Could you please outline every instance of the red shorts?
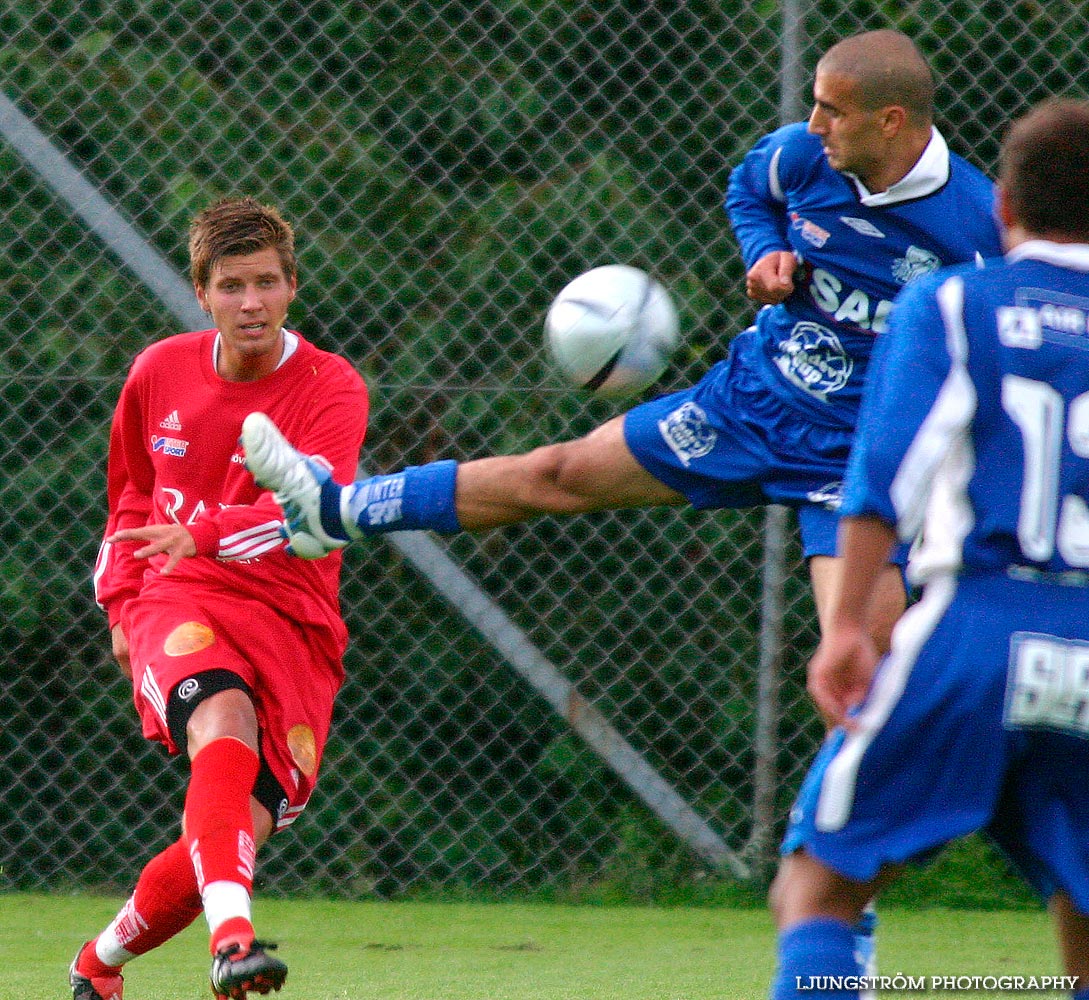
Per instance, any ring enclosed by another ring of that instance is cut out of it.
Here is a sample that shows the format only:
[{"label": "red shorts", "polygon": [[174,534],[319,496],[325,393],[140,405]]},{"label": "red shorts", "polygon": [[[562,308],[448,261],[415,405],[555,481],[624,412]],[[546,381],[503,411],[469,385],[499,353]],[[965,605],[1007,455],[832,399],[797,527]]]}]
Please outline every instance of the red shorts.
[{"label": "red shorts", "polygon": [[336,639],[323,629],[307,628],[275,613],[267,604],[235,595],[183,591],[175,587],[168,600],[144,596],[133,599],[124,608],[121,624],[128,643],[133,672],[134,700],[145,737],[163,743],[172,754],[179,751],[167,724],[167,704],[175,688],[191,677],[209,670],[225,670],[241,679],[252,692],[259,726],[262,760],[283,789],[286,800],[272,813],[278,830],[290,824],[301,813],[314,787],[330,726],[334,700],[344,675]]}]

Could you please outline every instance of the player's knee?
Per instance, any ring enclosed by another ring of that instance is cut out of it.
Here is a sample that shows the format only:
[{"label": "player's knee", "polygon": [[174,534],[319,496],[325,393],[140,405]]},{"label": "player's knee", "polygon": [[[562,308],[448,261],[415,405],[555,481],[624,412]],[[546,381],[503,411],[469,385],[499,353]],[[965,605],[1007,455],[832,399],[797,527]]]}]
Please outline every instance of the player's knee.
[{"label": "player's knee", "polygon": [[267,809],[255,798],[251,798],[251,810],[254,832],[254,840],[257,847],[261,847],[268,841],[275,829],[275,821]]},{"label": "player's knee", "polygon": [[258,727],[254,705],[248,693],[238,688],[230,688],[218,692],[201,701],[186,723],[187,749],[191,758],[209,743],[217,739],[228,738],[236,739],[256,750],[258,738]]},{"label": "player's knee", "polygon": [[574,504],[584,500],[591,491],[590,486],[592,482],[591,469],[584,457],[586,449],[579,440],[557,444],[553,458],[554,464],[554,487]]},{"label": "player's knee", "polygon": [[857,922],[866,904],[874,897],[878,884],[856,882],[840,874],[815,858],[803,849],[783,858],[769,894],[769,902],[778,927],[782,929],[813,917],[830,916],[852,925]]}]

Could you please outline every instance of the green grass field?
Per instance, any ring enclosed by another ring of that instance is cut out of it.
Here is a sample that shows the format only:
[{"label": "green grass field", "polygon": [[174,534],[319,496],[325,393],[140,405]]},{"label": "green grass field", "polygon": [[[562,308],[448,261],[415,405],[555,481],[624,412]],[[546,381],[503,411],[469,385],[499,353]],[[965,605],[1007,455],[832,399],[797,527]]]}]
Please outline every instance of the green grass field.
[{"label": "green grass field", "polygon": [[[280,998],[302,1000],[724,1000],[764,998],[772,966],[773,931],[768,915],[759,909],[615,907],[467,903],[258,901],[256,915],[260,931],[278,941],[292,972]],[[912,975],[1057,975],[1060,971],[1046,915],[1032,910],[985,912],[950,910],[916,911],[886,907],[878,934],[882,973]],[[24,1000],[57,1000],[68,995],[65,970],[78,944],[114,915],[119,899],[9,894],[0,896],[0,962],[4,971],[2,996]],[[208,1000],[206,936],[202,925],[196,925],[161,949],[133,963],[126,975],[126,1000]],[[994,995],[968,991],[954,994],[959,998]]]}]

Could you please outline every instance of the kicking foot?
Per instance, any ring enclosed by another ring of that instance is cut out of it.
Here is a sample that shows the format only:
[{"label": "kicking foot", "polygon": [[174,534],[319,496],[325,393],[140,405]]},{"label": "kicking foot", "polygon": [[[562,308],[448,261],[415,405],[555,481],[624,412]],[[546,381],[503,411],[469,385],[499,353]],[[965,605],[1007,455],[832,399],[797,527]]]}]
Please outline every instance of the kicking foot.
[{"label": "kicking foot", "polygon": [[243,422],[242,437],[247,467],[259,485],[272,491],[285,514],[285,532],[292,554],[304,559],[317,559],[348,544],[348,540],[341,525],[339,538],[336,525],[328,526],[322,519],[323,496],[326,510],[336,511],[335,518],[339,521],[341,487],[332,480],[330,472],[313,459],[300,453],[288,443],[271,419],[264,414],[255,412],[248,415]]}]

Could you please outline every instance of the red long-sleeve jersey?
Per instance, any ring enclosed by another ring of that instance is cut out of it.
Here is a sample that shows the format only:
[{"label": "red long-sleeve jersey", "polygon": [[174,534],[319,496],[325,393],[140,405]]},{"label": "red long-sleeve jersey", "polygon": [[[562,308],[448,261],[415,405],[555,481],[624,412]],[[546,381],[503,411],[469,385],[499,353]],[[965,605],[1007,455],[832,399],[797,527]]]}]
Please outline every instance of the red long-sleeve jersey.
[{"label": "red long-sleeve jersey", "polygon": [[345,359],[318,349],[300,336],[295,352],[272,374],[250,383],[223,380],[214,369],[214,329],[169,337],[148,347],[136,357],[119,399],[112,422],[108,464],[108,518],[105,535],[123,528],[174,522],[186,525],[195,540],[198,556],[184,559],[167,575],[158,573],[166,557],[137,561],[131,553],[140,545],[102,543],[94,571],[95,596],[114,626],[126,602],[142,592],[165,594],[173,587],[200,588],[228,600],[233,593],[259,598],[276,612],[303,625],[329,629],[342,654],[347,638],[339,607],[340,553],[310,563],[288,555],[278,529],[282,514],[269,493],[259,488],[246,468],[239,440],[243,418],[253,410],[267,413],[301,452],[322,456],[340,482],[354,479],[368,416],[368,398],[364,382]]}]

